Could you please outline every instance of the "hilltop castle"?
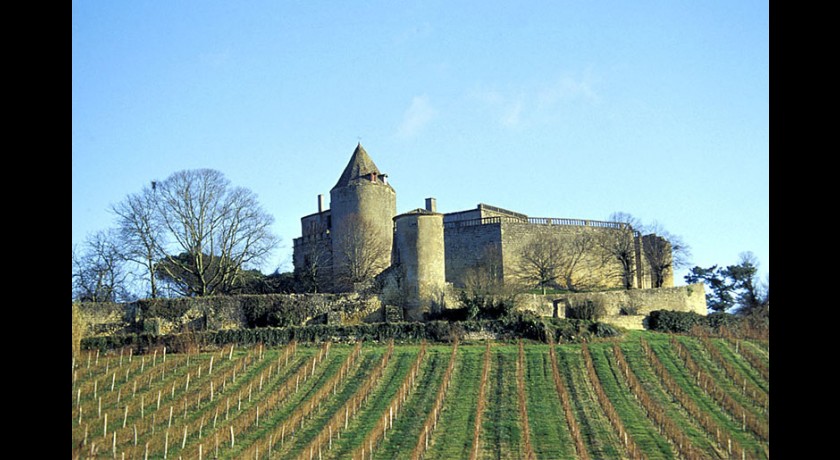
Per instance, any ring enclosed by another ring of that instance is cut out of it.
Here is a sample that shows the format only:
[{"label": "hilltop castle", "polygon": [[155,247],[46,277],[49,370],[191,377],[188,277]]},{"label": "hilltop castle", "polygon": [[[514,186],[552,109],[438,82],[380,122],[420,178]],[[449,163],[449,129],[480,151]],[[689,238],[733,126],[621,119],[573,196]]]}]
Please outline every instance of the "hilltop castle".
[{"label": "hilltop castle", "polygon": [[[420,319],[421,314],[448,285],[460,287],[489,278],[512,284],[527,277],[529,259],[536,256],[540,242],[551,242],[551,256],[562,260],[562,288],[608,289],[617,287],[650,288],[653,284],[647,247],[664,244],[670,252],[666,241],[655,235],[642,235],[625,223],[561,218],[531,218],[523,214],[480,203],[475,209],[446,213],[437,212],[435,198],[427,198],[424,207],[397,215],[396,209],[396,191],[359,143],[330,194],[330,209],[324,207],[323,195],[318,195],[318,211],[301,218],[301,237],[294,239],[293,263],[296,273],[309,281],[316,290],[339,292],[353,289],[360,282],[388,270],[405,295],[409,317]],[[628,256],[623,263],[604,253],[597,242],[605,238],[626,243]],[[673,272],[666,269],[661,283],[662,287],[673,287]]]}]

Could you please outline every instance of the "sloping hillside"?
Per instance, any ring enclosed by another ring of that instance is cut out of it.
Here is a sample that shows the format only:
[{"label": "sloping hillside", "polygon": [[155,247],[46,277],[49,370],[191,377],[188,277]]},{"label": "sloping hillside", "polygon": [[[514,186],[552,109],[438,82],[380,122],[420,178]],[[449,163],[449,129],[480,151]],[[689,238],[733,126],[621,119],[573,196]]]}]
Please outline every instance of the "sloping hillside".
[{"label": "sloping hillside", "polygon": [[228,347],[212,353],[174,354],[159,350],[141,357],[126,351],[100,355],[85,351],[73,362],[72,457],[131,458],[371,458],[420,458],[433,459],[474,458],[769,458],[769,346],[763,343],[636,332],[616,340],[577,345],[550,345],[534,343],[486,343],[451,345],[394,345],[378,343],[295,345],[269,349]]}]

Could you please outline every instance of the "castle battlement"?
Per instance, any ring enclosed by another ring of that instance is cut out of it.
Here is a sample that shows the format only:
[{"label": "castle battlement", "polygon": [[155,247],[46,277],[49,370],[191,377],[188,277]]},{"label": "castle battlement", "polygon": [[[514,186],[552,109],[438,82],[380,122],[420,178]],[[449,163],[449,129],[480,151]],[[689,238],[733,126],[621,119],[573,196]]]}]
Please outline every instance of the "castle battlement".
[{"label": "castle battlement", "polygon": [[526,217],[525,218],[498,216],[491,217],[457,220],[451,220],[444,223],[444,228],[448,228],[505,223],[511,223],[554,226],[562,225],[567,226],[606,228],[619,229],[626,228],[627,223],[593,220],[561,218]]}]

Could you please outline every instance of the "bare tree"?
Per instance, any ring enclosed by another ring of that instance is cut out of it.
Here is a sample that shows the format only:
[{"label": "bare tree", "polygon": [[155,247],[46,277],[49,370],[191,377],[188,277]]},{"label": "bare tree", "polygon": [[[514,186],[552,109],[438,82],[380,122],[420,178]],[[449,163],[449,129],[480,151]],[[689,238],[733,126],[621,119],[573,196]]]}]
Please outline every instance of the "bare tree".
[{"label": "bare tree", "polygon": [[127,288],[127,284],[130,273],[125,266],[125,261],[120,248],[118,235],[115,230],[107,230],[98,232],[86,238],[83,248],[78,252],[73,247],[72,262],[73,270],[72,274],[73,298],[80,301],[95,302],[116,302],[128,300],[132,297]]},{"label": "bare tree", "polygon": [[156,252],[164,255],[157,267],[162,270],[181,287],[182,294],[202,296],[229,292],[239,278],[243,268],[260,264],[277,245],[278,239],[269,231],[274,218],[262,210],[254,194],[245,188],[231,186],[228,180],[220,172],[210,169],[177,171],[164,181],[157,184],[152,193],[157,218],[166,238],[155,240]]},{"label": "bare tree", "polygon": [[472,295],[495,296],[503,292],[504,288],[502,257],[501,251],[498,245],[491,244],[484,247],[475,263],[464,271],[463,280],[465,289]]},{"label": "bare tree", "polygon": [[595,242],[601,251],[605,270],[609,272],[611,267],[617,268],[611,275],[620,279],[623,287],[627,289],[633,289],[636,270],[635,238],[641,225],[640,221],[631,215],[623,212],[617,212],[610,215],[609,220],[616,224],[615,228],[604,228]]},{"label": "bare tree", "polygon": [[558,287],[573,291],[592,286],[595,280],[590,268],[586,263],[586,259],[591,256],[596,240],[595,235],[589,230],[561,235],[545,233],[534,235],[522,248],[519,255],[519,263],[516,272],[520,279],[527,283],[542,289],[544,294],[547,288]]},{"label": "bare tree", "polygon": [[300,284],[300,288],[307,292],[320,292],[326,283],[325,278],[330,273],[332,259],[331,252],[329,245],[329,240],[319,240],[308,242],[303,251],[303,265],[295,270],[295,276]]},{"label": "bare tree", "polygon": [[596,245],[596,235],[591,231],[579,231],[562,240],[563,248],[558,267],[560,275],[560,283],[562,287],[570,291],[577,291],[581,289],[591,287],[595,284],[597,279],[591,271],[591,267],[587,266],[587,258],[590,257]]},{"label": "bare tree", "polygon": [[645,232],[650,234],[645,235],[642,246],[645,257],[650,266],[652,287],[657,288],[664,286],[665,277],[675,270],[683,268],[689,265],[691,256],[689,247],[680,236],[671,234],[658,223],[654,223],[645,227]]},{"label": "bare tree", "polygon": [[334,276],[339,285],[339,289],[350,289],[359,284],[364,284],[372,281],[374,277],[386,269],[390,264],[390,256],[391,250],[385,237],[379,227],[357,214],[350,214],[338,226],[333,234],[335,239],[333,246]]},{"label": "bare tree", "polygon": [[[140,193],[130,195],[122,202],[112,207],[112,212],[117,215],[119,232],[124,250],[124,256],[129,260],[143,267],[149,286],[149,297],[154,298],[159,296],[155,273],[156,262],[166,255],[159,252],[164,246],[164,235],[160,220],[156,215],[155,195],[154,190],[144,187]],[[156,188],[156,183],[152,182],[153,188]]]},{"label": "bare tree", "polygon": [[542,289],[544,295],[547,288],[557,287],[561,275],[560,262],[563,256],[564,246],[562,242],[557,236],[548,234],[533,235],[522,248],[519,255],[519,264],[517,271],[518,277],[528,284]]},{"label": "bare tree", "polygon": [[474,264],[465,270],[463,277],[464,289],[460,295],[460,304],[468,309],[468,319],[482,318],[495,318],[507,315],[515,309],[519,295],[522,291],[522,287],[514,280],[505,280],[503,270],[501,247],[496,244],[489,244],[482,249]]}]

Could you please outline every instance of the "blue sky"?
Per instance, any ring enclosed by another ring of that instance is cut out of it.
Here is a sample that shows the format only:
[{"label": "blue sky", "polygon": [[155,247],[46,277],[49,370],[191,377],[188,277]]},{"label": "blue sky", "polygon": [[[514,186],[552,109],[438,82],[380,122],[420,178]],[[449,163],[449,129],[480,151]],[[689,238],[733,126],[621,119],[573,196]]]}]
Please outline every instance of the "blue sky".
[{"label": "blue sky", "polygon": [[[235,185],[250,188],[274,219],[281,245],[261,271],[291,271],[292,238],[300,236],[300,217],[316,211],[318,193],[327,197],[359,140],[396,189],[398,213],[421,207],[425,197],[435,197],[440,212],[460,211],[484,202],[533,216],[604,220],[619,210],[648,223],[657,222],[692,246],[693,265],[734,264],[740,252],[751,251],[758,257],[762,280],[769,271],[769,6],[767,1],[601,1],[347,1],[74,1],[72,13],[72,242],[79,246],[89,234],[114,225],[108,208],[146,185],[183,169],[210,168],[219,170]],[[684,269],[674,279],[683,285]]]}]

